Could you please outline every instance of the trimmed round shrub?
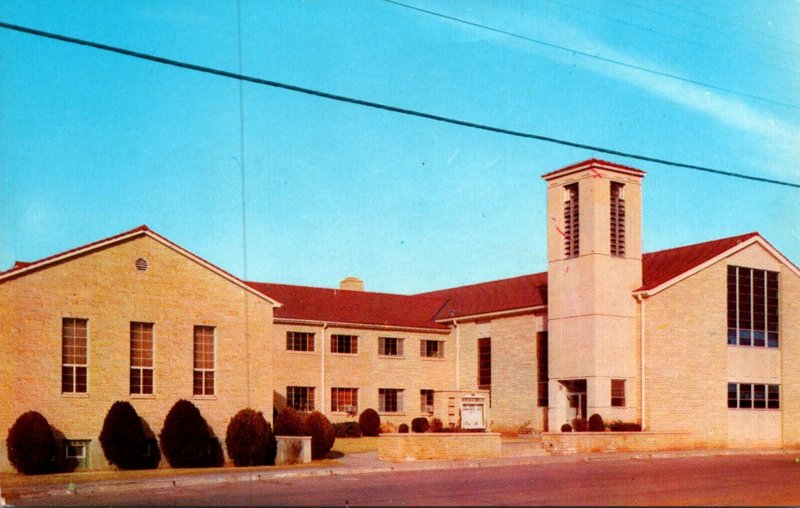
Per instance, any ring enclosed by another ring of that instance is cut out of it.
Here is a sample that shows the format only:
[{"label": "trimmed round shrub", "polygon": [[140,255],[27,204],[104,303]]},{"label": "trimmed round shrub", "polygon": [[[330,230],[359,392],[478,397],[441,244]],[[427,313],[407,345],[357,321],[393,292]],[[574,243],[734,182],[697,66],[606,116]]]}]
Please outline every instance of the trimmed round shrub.
[{"label": "trimmed round shrub", "polygon": [[587,431],[588,426],[586,420],[582,418],[574,418],[571,423],[573,428],[575,432],[582,432]]},{"label": "trimmed round shrub", "polygon": [[642,431],[641,425],[637,423],[623,422],[618,420],[611,423],[609,427],[611,431],[621,432],[628,431]]},{"label": "trimmed round shrub", "polygon": [[443,423],[441,419],[437,418],[433,418],[430,423],[430,432],[438,433],[443,431]]},{"label": "trimmed round shrub", "polygon": [[404,424],[400,424],[398,428],[398,433],[409,433],[409,427],[407,424],[403,423]]},{"label": "trimmed round shrub", "polygon": [[417,417],[412,420],[411,425],[411,430],[415,433],[423,433],[428,432],[430,426],[427,418],[421,417]]},{"label": "trimmed round shrub", "polygon": [[605,430],[605,426],[602,417],[598,414],[592,414],[588,421],[588,430],[592,432],[601,432]]},{"label": "trimmed round shrub", "polygon": [[352,421],[353,422],[344,422],[333,424],[337,439],[338,438],[354,438],[361,437],[361,431],[358,422]]},{"label": "trimmed round shrub", "polygon": [[[274,440],[270,426],[262,412],[247,408],[239,411],[230,421],[227,427],[225,442],[228,455],[233,462],[235,466],[251,466],[268,464],[271,444]],[[272,459],[274,463],[274,453]]]},{"label": "trimmed round shrub", "polygon": [[30,411],[20,415],[10,429],[6,441],[9,462],[20,472],[29,475],[41,474],[53,471],[58,450],[54,434],[49,423],[43,415],[35,411]]},{"label": "trimmed round shrub", "polygon": [[332,448],[335,441],[336,435],[333,426],[325,415],[318,411],[314,411],[306,417],[304,422],[305,434],[311,436],[312,459],[320,459],[325,457]]},{"label": "trimmed round shrub", "polygon": [[135,469],[151,469],[156,467],[160,461],[160,454],[152,438],[148,437],[142,420],[132,405],[126,401],[117,401],[110,408],[105,418],[99,438],[102,449],[108,462],[124,470]]},{"label": "trimmed round shrub", "polygon": [[364,436],[378,436],[380,432],[380,418],[377,412],[371,408],[367,408],[359,415],[359,424],[361,431]]},{"label": "trimmed round shrub", "polygon": [[275,419],[275,434],[281,436],[305,436],[303,426],[303,418],[299,412],[289,406],[285,406],[279,410]]},{"label": "trimmed round shrub", "polygon": [[170,465],[175,468],[206,467],[221,466],[224,459],[219,441],[216,438],[197,407],[189,401],[182,399],[175,403],[168,413],[159,437],[162,451]]},{"label": "trimmed round shrub", "polygon": [[566,423],[561,426],[561,432],[572,432],[572,426],[569,424]]}]

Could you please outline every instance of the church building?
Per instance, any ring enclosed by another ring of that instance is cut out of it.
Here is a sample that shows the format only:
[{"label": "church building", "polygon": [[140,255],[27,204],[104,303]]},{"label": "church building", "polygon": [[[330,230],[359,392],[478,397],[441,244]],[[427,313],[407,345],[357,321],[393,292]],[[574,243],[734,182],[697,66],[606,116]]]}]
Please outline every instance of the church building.
[{"label": "church building", "polygon": [[[33,262],[20,262],[0,274],[0,384],[5,387],[0,406],[0,428],[7,430],[21,413],[36,409],[65,437],[64,451],[90,469],[107,467],[98,438],[107,411],[116,400],[129,400],[157,435],[171,406],[179,399],[192,400],[223,442],[228,421],[239,410],[250,406],[271,419],[273,409],[289,405],[301,411],[321,410],[333,422],[354,421],[365,408],[377,409],[383,422],[395,426],[421,416],[440,419],[446,427],[517,433],[558,433],[563,425],[598,413],[605,420],[640,424],[644,433],[680,432],[694,448],[800,448],[800,270],[757,232],[649,253],[642,253],[642,170],[592,158],[542,176],[547,185],[546,272],[411,295],[365,292],[362,280],[348,276],[338,288],[320,288],[240,279],[144,226]],[[11,470],[3,439],[0,445],[0,470]]]}]

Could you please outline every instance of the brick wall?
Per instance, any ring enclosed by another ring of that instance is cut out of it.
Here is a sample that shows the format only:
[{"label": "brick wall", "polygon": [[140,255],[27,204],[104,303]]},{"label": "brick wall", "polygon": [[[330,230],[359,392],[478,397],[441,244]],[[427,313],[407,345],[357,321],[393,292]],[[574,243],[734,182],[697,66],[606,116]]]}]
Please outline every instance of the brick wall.
[{"label": "brick wall", "polygon": [[[0,356],[3,360],[0,383],[7,390],[0,408],[0,428],[5,432],[19,415],[28,410],[38,410],[69,439],[91,439],[92,467],[102,467],[106,464],[97,438],[107,411],[116,400],[129,400],[156,434],[161,430],[167,411],[181,397],[195,403],[222,441],[228,421],[238,410],[249,406],[261,411],[271,421],[272,395],[271,363],[272,305],[152,238],[141,236],[0,284]],[[88,394],[61,394],[61,329],[63,317],[88,319]],[[154,323],[154,395],[134,396],[129,394],[130,321]],[[215,326],[215,397],[193,397],[193,327],[197,325]],[[140,256],[149,262],[147,271],[137,271],[134,264]]]},{"label": "brick wall", "polygon": [[[421,411],[420,389],[439,391],[451,389],[455,383],[455,343],[452,335],[433,332],[428,333],[368,328],[347,328],[329,325],[324,329],[325,345],[322,344],[323,331],[322,326],[277,323],[273,332],[274,384],[276,406],[282,407],[285,403],[287,386],[307,386],[315,388],[315,409],[320,410],[333,422],[358,420],[342,412],[331,412],[331,387],[358,388],[358,414],[367,408],[379,409],[379,388],[403,389],[403,411],[391,413],[380,413],[382,421],[398,425],[403,422],[410,425],[412,418],[430,415]],[[314,333],[315,344],[313,352],[286,351],[286,335],[287,331],[302,331]],[[331,353],[331,336],[335,334],[358,336],[358,354]],[[403,356],[379,356],[379,337],[403,338]],[[422,358],[420,352],[420,340],[436,340],[444,342],[444,358]],[[321,366],[323,353],[325,357],[324,388]],[[435,399],[435,404],[446,403]]]}]

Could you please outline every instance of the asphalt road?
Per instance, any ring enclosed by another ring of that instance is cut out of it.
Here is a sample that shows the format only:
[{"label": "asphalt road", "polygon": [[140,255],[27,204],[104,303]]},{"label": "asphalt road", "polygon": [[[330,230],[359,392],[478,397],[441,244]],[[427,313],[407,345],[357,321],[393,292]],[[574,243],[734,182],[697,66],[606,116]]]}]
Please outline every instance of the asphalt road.
[{"label": "asphalt road", "polygon": [[189,487],[171,487],[120,493],[75,494],[18,501],[14,504],[71,505],[308,505],[356,506],[365,505],[705,505],[800,505],[800,463],[795,460],[798,454],[637,459],[600,458],[533,465],[407,472],[356,474],[324,477],[301,477]]}]

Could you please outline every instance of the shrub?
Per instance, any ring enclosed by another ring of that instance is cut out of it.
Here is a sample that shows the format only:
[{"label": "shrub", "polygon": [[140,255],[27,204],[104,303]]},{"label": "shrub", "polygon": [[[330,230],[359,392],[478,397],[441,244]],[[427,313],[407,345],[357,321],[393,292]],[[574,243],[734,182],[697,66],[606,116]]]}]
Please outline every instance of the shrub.
[{"label": "shrub", "polygon": [[641,424],[637,423],[624,422],[618,420],[611,423],[609,427],[611,431],[642,431]]},{"label": "shrub", "polygon": [[40,474],[49,472],[53,470],[58,449],[54,435],[50,425],[43,415],[33,410],[20,415],[9,430],[6,442],[9,461],[20,472],[24,474]]},{"label": "shrub", "polygon": [[411,425],[411,430],[415,433],[423,433],[428,432],[430,426],[427,418],[421,417],[417,417],[412,420]]},{"label": "shrub", "polygon": [[102,449],[108,462],[124,470],[131,469],[151,469],[157,467],[161,457],[157,446],[152,438],[147,435],[145,425],[133,406],[128,401],[117,401],[110,408],[105,418],[99,438]]},{"label": "shrub", "polygon": [[366,436],[378,436],[380,432],[380,418],[377,412],[371,408],[367,408],[359,415],[359,426],[363,435]]},{"label": "shrub", "polygon": [[[227,427],[225,442],[228,454],[235,466],[264,465],[270,463],[270,453],[275,446],[275,440],[270,427],[262,412],[247,408],[239,411],[230,421]],[[274,463],[274,453],[272,453],[272,462]]]},{"label": "shrub", "polygon": [[407,424],[403,423],[404,424],[400,424],[398,428],[398,433],[409,433],[409,427]]},{"label": "shrub", "polygon": [[352,438],[361,437],[361,431],[358,422],[345,422],[333,424],[334,429],[336,433],[336,438]]},{"label": "shrub", "polygon": [[436,432],[434,433],[442,432],[443,430],[443,422],[438,418],[433,418],[430,423],[430,432]]},{"label": "shrub", "polygon": [[605,430],[605,426],[602,417],[598,414],[592,414],[588,421],[588,430],[592,432],[601,432]]},{"label": "shrub", "polygon": [[566,423],[561,426],[561,432],[572,432],[572,426],[569,424]]},{"label": "shrub", "polygon": [[317,459],[324,458],[332,448],[336,438],[335,431],[333,426],[325,415],[318,411],[314,411],[306,417],[304,422],[305,434],[311,436],[312,459]]},{"label": "shrub", "polygon": [[299,412],[289,406],[285,406],[279,410],[275,419],[275,431],[276,435],[285,436],[302,436],[304,431],[303,426],[303,418]]},{"label": "shrub", "polygon": [[587,422],[585,419],[581,418],[574,418],[571,423],[573,428],[575,432],[582,432],[587,431],[588,425],[587,427]]},{"label": "shrub", "polygon": [[175,468],[200,467],[210,467],[222,465],[223,459],[221,446],[196,406],[187,400],[181,399],[175,403],[168,413],[159,437],[163,453],[170,465]]}]

